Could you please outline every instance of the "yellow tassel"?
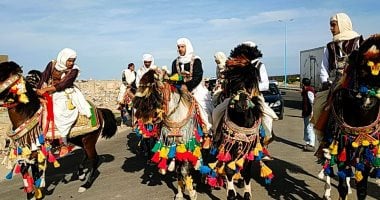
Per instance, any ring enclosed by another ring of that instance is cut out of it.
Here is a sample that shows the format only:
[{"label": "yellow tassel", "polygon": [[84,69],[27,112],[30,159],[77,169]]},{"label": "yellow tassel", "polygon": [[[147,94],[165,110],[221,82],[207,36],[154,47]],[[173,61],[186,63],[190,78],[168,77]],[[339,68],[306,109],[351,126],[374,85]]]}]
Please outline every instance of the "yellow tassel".
[{"label": "yellow tassel", "polygon": [[337,155],[338,153],[338,142],[337,141],[333,141],[333,142],[329,147],[331,156],[332,155]]},{"label": "yellow tassel", "polygon": [[54,164],[55,169],[56,168],[60,167],[60,165],[58,161],[55,161]]},{"label": "yellow tassel", "polygon": [[20,102],[25,104],[29,102],[29,100],[26,94],[22,93],[24,94],[20,94],[19,96],[19,100]]},{"label": "yellow tassel", "polygon": [[261,169],[261,174],[260,172],[261,176],[262,177],[268,177],[271,173],[272,175],[272,170],[264,164],[262,164]]},{"label": "yellow tassel", "polygon": [[236,170],[236,162],[235,161],[232,161],[227,165],[230,169],[235,170]]},{"label": "yellow tassel", "polygon": [[243,167],[245,159],[244,158],[243,156],[241,159],[240,157],[240,159],[236,161],[236,165],[240,167],[241,169]]},{"label": "yellow tassel", "polygon": [[39,164],[38,166],[40,170],[45,171],[46,169],[46,165],[44,164]]},{"label": "yellow tassel", "polygon": [[23,147],[22,150],[22,155],[25,157],[29,156],[31,154],[31,150],[27,147]]},{"label": "yellow tassel", "polygon": [[237,180],[241,179],[241,174],[239,171],[237,174],[236,172],[233,176],[233,180]]},{"label": "yellow tassel", "polygon": [[46,156],[41,152],[39,152],[38,155],[38,162],[41,163],[45,160]]},{"label": "yellow tassel", "polygon": [[362,145],[366,147],[370,145],[368,144],[370,144],[368,140],[363,140],[362,143]]},{"label": "yellow tassel", "polygon": [[356,171],[355,174],[355,178],[357,182],[360,182],[363,178],[361,171]]},{"label": "yellow tassel", "polygon": [[159,154],[161,155],[158,155],[162,158],[166,158],[167,159],[168,158],[169,148],[167,146],[163,146],[165,147],[162,147]]},{"label": "yellow tassel", "polygon": [[215,169],[215,168],[217,164],[217,162],[213,162],[215,163],[209,163],[208,165],[212,170]]},{"label": "yellow tassel", "polygon": [[376,140],[372,141],[372,144],[375,146],[379,144],[379,140]]},{"label": "yellow tassel", "polygon": [[225,173],[224,169],[225,165],[224,162],[221,167],[219,167],[217,171],[219,175],[220,174],[224,174]]},{"label": "yellow tassel", "polygon": [[202,157],[201,156],[201,151],[199,146],[195,147],[195,149],[193,153],[194,156],[198,158]]},{"label": "yellow tassel", "polygon": [[193,188],[193,186],[192,183],[193,185],[193,180],[191,176],[186,176],[185,179],[185,183],[186,187],[190,192]]},{"label": "yellow tassel", "polygon": [[185,145],[186,144],[181,144],[176,147],[176,151],[179,153],[185,153],[187,151]]},{"label": "yellow tassel", "polygon": [[359,144],[356,142],[352,142],[352,147],[357,148],[358,148]]},{"label": "yellow tassel", "polygon": [[257,151],[262,151],[263,149],[262,145],[261,145],[260,141],[257,141],[256,146],[255,148],[259,150]]},{"label": "yellow tassel", "polygon": [[41,199],[42,197],[42,193],[40,189],[38,187],[35,191],[35,195],[36,199]]},{"label": "yellow tassel", "polygon": [[71,99],[68,99],[67,102],[67,106],[68,110],[72,110],[76,108],[75,107],[73,104]]},{"label": "yellow tassel", "polygon": [[14,152],[14,149],[12,148],[9,154],[9,160],[13,160],[17,157]]}]

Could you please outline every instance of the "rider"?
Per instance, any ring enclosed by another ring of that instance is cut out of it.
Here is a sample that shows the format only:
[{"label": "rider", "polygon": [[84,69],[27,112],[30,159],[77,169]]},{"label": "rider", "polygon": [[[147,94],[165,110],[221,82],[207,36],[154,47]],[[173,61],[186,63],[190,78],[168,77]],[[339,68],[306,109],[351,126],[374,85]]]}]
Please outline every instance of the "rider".
[{"label": "rider", "polygon": [[[330,30],[333,36],[332,41],[328,43],[324,50],[324,54],[323,59],[321,65],[320,77],[322,84],[322,89],[327,90],[331,84],[335,87],[340,85],[340,81],[345,67],[348,61],[348,57],[354,50],[358,49],[360,44],[363,40],[363,37],[353,30],[351,21],[348,15],[344,13],[337,13],[330,18]],[[329,112],[324,112],[325,104],[326,104],[329,91],[324,92],[320,92],[315,100],[313,109],[314,113],[313,117],[311,122],[315,124],[315,128],[317,131],[317,135],[321,135],[324,134],[318,131],[324,132],[329,114]]]},{"label": "rider", "polygon": [[139,83],[143,75],[149,70],[155,68],[154,63],[154,57],[150,54],[144,54],[143,57],[143,64],[138,70],[136,76],[136,87],[140,86],[139,85]]},{"label": "rider", "polygon": [[43,71],[41,79],[37,87],[37,94],[41,96],[47,94],[52,97],[53,104],[54,122],[56,127],[61,135],[63,146],[67,145],[67,137],[73,124],[74,124],[79,114],[84,115],[89,118],[91,117],[91,107],[79,89],[73,85],[79,74],[79,68],[75,63],[77,56],[76,52],[69,48],[64,48],[58,53],[57,60],[53,60],[48,63],[45,70]]},{"label": "rider", "polygon": [[200,57],[196,56],[194,52],[193,47],[189,39],[185,38],[181,38],[177,40],[177,47],[179,56],[173,61],[172,66],[172,73],[173,75],[177,73],[182,75],[184,78],[184,84],[181,85],[181,90],[188,91],[192,93],[199,106],[201,116],[205,124],[205,132],[209,133],[211,129],[212,123],[211,124],[212,119],[211,112],[212,114],[213,107],[211,103],[211,97],[207,88],[201,83],[203,78],[203,70],[201,61]]},{"label": "rider", "polygon": [[[134,71],[135,67],[134,63],[128,63],[128,68],[123,71],[122,76],[122,83],[120,87],[118,98],[119,109],[121,112],[121,117],[125,125],[127,123],[126,110],[131,116],[131,106],[128,105],[128,102],[126,102],[126,95],[133,97],[134,90],[135,92],[136,90],[136,72]],[[128,98],[131,99],[133,98]]]}]

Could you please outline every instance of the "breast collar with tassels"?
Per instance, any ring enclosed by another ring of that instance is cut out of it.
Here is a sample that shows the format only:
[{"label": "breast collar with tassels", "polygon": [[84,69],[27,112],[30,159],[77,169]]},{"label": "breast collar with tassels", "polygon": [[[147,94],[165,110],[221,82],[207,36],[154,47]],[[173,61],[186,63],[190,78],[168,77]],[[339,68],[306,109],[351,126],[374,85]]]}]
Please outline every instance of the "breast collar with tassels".
[{"label": "breast collar with tassels", "polygon": [[344,122],[342,118],[338,116],[335,110],[335,106],[332,105],[332,110],[334,118],[337,120],[338,125],[344,133],[347,133],[353,135],[367,134],[371,134],[375,132],[379,131],[380,127],[380,123],[379,125],[380,119],[380,109],[379,107],[378,115],[375,121],[370,124],[366,126],[358,127],[353,127]]},{"label": "breast collar with tassels", "polygon": [[[13,75],[3,82],[0,86],[0,93],[1,93],[15,84],[21,77],[22,76],[18,74],[14,74],[16,75]],[[19,102],[9,103],[4,102],[0,104],[0,107],[11,108],[15,107],[18,103]]]}]

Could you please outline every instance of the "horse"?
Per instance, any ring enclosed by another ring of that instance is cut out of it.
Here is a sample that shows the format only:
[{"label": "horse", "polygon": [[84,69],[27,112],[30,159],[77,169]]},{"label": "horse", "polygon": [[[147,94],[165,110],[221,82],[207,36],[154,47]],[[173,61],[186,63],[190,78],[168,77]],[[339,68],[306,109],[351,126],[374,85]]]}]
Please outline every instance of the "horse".
[{"label": "horse", "polygon": [[[148,138],[157,142],[150,143],[151,155],[151,161],[157,165],[161,174],[165,175],[167,171],[176,173],[178,183],[177,192],[175,199],[180,200],[184,198],[183,193],[186,189],[189,193],[190,199],[195,200],[197,197],[197,193],[193,186],[193,180],[191,173],[200,167],[202,159],[201,151],[202,147],[202,140],[205,135],[205,126],[199,112],[198,106],[193,96],[187,91],[182,91],[177,88],[175,84],[174,78],[161,80],[159,71],[152,69],[143,75],[133,101],[133,105],[135,110],[135,118],[137,119],[136,132],[143,135],[143,138]],[[177,75],[171,76],[176,77]]]},{"label": "horse", "polygon": [[[330,177],[334,175],[333,168],[336,165],[338,169],[338,176],[339,182],[338,187],[339,195],[339,199],[348,199],[348,194],[352,193],[350,183],[351,176],[355,178],[357,190],[357,199],[361,200],[366,198],[368,177],[373,176],[377,178],[377,181],[380,185],[380,154],[379,147],[380,111],[380,78],[379,74],[380,66],[380,35],[374,35],[363,42],[358,49],[351,54],[342,78],[330,91],[328,105],[330,115],[320,148],[323,156],[323,168],[319,174],[319,178],[323,179],[326,176],[324,199],[331,199],[331,190]],[[351,169],[354,168],[355,172]]]},{"label": "horse", "polygon": [[[12,130],[7,134],[13,141],[14,145],[9,155],[9,160],[16,160],[11,171],[6,178],[11,178],[13,172],[19,173],[20,171],[24,181],[24,190],[27,194],[28,199],[43,198],[43,190],[45,186],[45,173],[48,162],[54,164],[54,168],[61,166],[52,152],[56,149],[54,145],[54,136],[50,137],[46,134],[42,133],[43,128],[41,123],[42,114],[45,108],[41,105],[39,97],[35,91],[35,87],[40,77],[38,71],[32,71],[27,77],[27,81],[22,74],[22,68],[16,63],[11,61],[9,62],[4,62],[0,64],[0,106],[7,108],[10,121],[12,125]],[[91,187],[96,177],[97,169],[100,163],[99,157],[96,150],[96,144],[99,136],[108,139],[115,135],[117,129],[115,117],[110,109],[103,108],[95,108],[93,113],[97,118],[93,118],[98,125],[89,131],[74,137],[69,136],[69,142],[82,148],[85,156],[82,162],[78,167],[78,178],[85,181],[78,190],[78,192],[83,192]],[[89,161],[90,165],[86,175],[84,172],[85,161]],[[29,168],[31,168],[32,177],[29,174]]]},{"label": "horse", "polygon": [[261,166],[261,176],[265,178],[268,184],[273,177],[271,170],[266,166],[262,160],[263,154],[263,149],[261,141],[260,132],[262,132],[261,121],[263,114],[263,101],[260,95],[258,85],[260,78],[260,73],[257,67],[261,53],[257,48],[242,44],[237,46],[232,50],[229,58],[226,62],[226,68],[224,75],[226,85],[224,92],[227,98],[213,110],[218,112],[223,116],[220,122],[213,121],[217,128],[214,134],[212,151],[216,156],[216,161],[208,164],[203,171],[208,173],[207,182],[213,184],[221,181],[215,181],[215,177],[226,177],[227,199],[236,199],[237,193],[234,187],[233,180],[237,175],[241,175],[244,181],[244,199],[252,199],[250,179],[253,177],[252,170],[257,163]]}]

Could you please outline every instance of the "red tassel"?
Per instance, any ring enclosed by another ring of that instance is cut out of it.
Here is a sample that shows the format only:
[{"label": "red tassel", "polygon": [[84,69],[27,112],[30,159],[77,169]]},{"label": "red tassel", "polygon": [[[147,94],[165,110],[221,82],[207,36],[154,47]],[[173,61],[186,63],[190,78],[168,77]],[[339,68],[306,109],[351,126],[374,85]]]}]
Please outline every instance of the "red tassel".
[{"label": "red tassel", "polygon": [[159,154],[161,152],[157,151],[153,156],[151,159],[151,161],[155,163],[159,163],[160,159]]},{"label": "red tassel", "polygon": [[223,161],[224,156],[225,158],[224,151],[220,151],[216,158],[219,160],[217,161]]},{"label": "red tassel", "polygon": [[18,164],[16,164],[14,169],[14,173],[17,174],[19,174],[21,171],[21,166]]},{"label": "red tassel", "polygon": [[189,154],[188,161],[192,163],[193,167],[194,166],[197,164],[198,158],[192,154],[190,156]]},{"label": "red tassel", "polygon": [[48,156],[48,162],[53,163],[57,160],[56,159],[55,156],[50,152],[52,151],[49,151]]},{"label": "red tassel", "polygon": [[246,159],[251,161],[254,160],[254,156],[252,151],[251,150],[248,154],[248,155]]},{"label": "red tassel", "polygon": [[23,174],[24,190],[27,193],[29,193],[33,191],[33,182],[34,184],[33,178],[28,174],[30,173],[25,172],[27,173]]},{"label": "red tassel", "polygon": [[227,162],[229,162],[231,160],[231,156],[229,152],[226,152],[224,156],[222,161]]},{"label": "red tassel", "polygon": [[41,145],[40,149],[44,156],[47,156],[48,154],[46,150],[46,149],[45,145]]},{"label": "red tassel", "polygon": [[270,156],[269,151],[268,152],[267,148],[266,149],[264,146],[262,151],[264,155],[269,156]]},{"label": "red tassel", "polygon": [[346,153],[346,148],[343,148],[342,152],[339,154],[338,159],[338,160],[342,162],[346,161],[347,156]]},{"label": "red tassel", "polygon": [[165,169],[166,171],[167,167],[167,159],[166,158],[162,158],[158,165],[158,168],[163,169]]}]

